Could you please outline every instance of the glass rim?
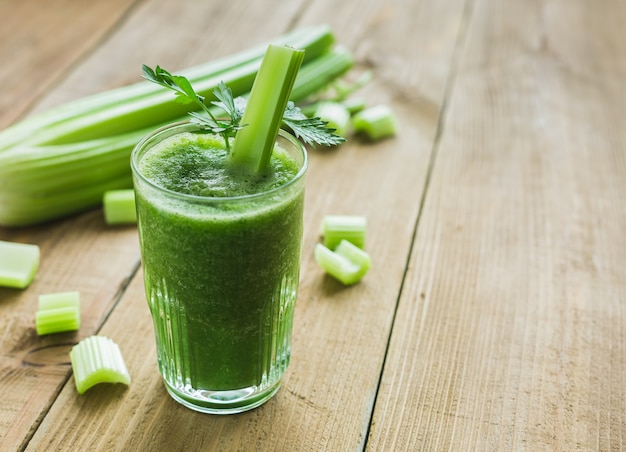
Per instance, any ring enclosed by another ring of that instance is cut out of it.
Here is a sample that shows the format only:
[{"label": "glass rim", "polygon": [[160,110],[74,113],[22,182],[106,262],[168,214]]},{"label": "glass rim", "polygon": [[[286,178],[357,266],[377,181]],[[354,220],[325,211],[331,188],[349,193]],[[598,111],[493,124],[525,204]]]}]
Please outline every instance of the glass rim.
[{"label": "glass rim", "polygon": [[165,131],[185,126],[196,126],[190,121],[181,121],[162,126],[147,134],[136,144],[131,152],[131,168],[133,175],[137,176],[142,182],[148,185],[153,189],[165,193],[169,196],[189,201],[208,203],[220,203],[240,201],[248,201],[269,196],[273,194],[284,190],[301,180],[304,176],[308,167],[308,156],[304,144],[299,141],[294,135],[280,128],[277,135],[286,140],[299,149],[302,156],[302,163],[296,175],[286,183],[270,190],[249,194],[233,196],[209,196],[195,195],[177,192],[167,188],[158,185],[146,177],[139,169],[138,164],[140,150],[144,147],[147,142]]}]

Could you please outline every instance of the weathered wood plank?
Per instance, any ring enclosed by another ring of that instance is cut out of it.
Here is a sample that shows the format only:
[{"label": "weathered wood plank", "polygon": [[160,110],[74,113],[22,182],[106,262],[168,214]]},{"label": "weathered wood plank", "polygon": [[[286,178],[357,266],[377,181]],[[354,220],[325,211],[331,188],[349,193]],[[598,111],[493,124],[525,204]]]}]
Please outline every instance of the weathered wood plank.
[{"label": "weathered wood plank", "polygon": [[626,439],[626,328],[626,203],[626,133],[623,125],[626,109],[623,82],[626,71],[626,50],[622,26],[626,18],[626,9],[621,1],[604,2],[601,8],[590,2],[505,2],[478,0],[473,6],[459,66],[448,100],[448,111],[396,321],[368,445],[370,450],[621,450]]},{"label": "weathered wood plank", "polygon": [[[292,362],[282,388],[275,398],[259,409],[239,416],[219,417],[202,415],[178,406],[166,393],[157,374],[151,325],[140,276],[135,278],[100,332],[113,338],[122,348],[133,379],[131,387],[100,387],[81,397],[75,391],[71,377],[28,446],[34,451],[42,447],[113,448],[140,450],[162,449],[243,450],[353,450],[364,445],[392,320],[405,267],[438,120],[449,65],[461,20],[463,2],[407,2],[393,6],[382,6],[377,1],[342,2],[339,9],[335,1],[307,3],[310,9],[276,10],[269,22],[257,20],[262,13],[260,3],[232,2],[217,8],[221,19],[208,28],[215,37],[227,35],[234,23],[241,26],[248,45],[281,32],[286,24],[302,25],[329,21],[336,31],[340,42],[355,50],[361,68],[371,67],[377,80],[365,92],[372,102],[388,102],[399,112],[402,132],[398,138],[373,145],[356,140],[336,150],[312,150],[306,202],[302,281],[296,313]],[[360,285],[346,289],[324,276],[311,257],[322,216],[328,213],[359,213],[369,217],[368,247],[376,266]],[[145,53],[157,52],[152,43],[131,24],[165,19],[153,2],[140,9],[95,56],[114,55],[132,38],[145,43]],[[207,38],[176,39],[178,29],[169,37],[191,47]],[[77,69],[77,73],[98,67],[92,59]],[[177,66],[176,54],[168,65]],[[351,27],[344,27],[347,17]]]},{"label": "weathered wood plank", "polygon": [[0,4],[0,15],[2,22],[0,29],[0,81],[0,128],[3,128],[22,116],[35,104],[66,74],[67,70],[101,41],[133,4],[135,0],[113,0],[105,2],[85,2],[81,0],[47,0],[45,4],[38,0],[24,0],[16,2],[2,0]]},{"label": "weathered wood plank", "polygon": [[[36,228],[0,229],[0,239],[38,244],[42,251],[42,263],[36,282],[25,291],[0,288],[0,329],[3,333],[0,342],[0,443],[10,449],[19,449],[34,431],[70,373],[68,351],[81,338],[97,332],[117,301],[126,283],[136,270],[139,262],[136,228],[105,228],[100,211],[96,209],[90,213]],[[34,89],[24,107],[38,96],[42,96],[31,111],[36,112],[79,97],[139,80],[141,62],[153,60],[177,67],[184,67],[239,50],[251,44],[242,37],[225,39],[225,28],[206,27],[211,21],[234,23],[245,5],[241,3],[227,12],[214,3],[183,8],[175,1],[147,2],[127,16],[122,16],[129,6],[128,2],[86,4],[60,0],[43,8],[33,2],[20,2],[7,9],[2,21],[22,27],[11,34],[12,26],[3,29],[2,52],[19,48],[29,53],[13,67],[7,78],[27,87],[56,87],[44,95]],[[38,294],[80,289],[82,302],[82,326],[78,333],[39,338],[33,329]],[[258,30],[258,40],[279,34],[277,19],[264,22],[265,28]],[[2,91],[12,95],[9,104],[22,102],[24,97],[20,87]],[[111,34],[106,40],[101,37],[121,18],[120,28],[126,32]],[[72,65],[99,40],[103,42],[79,65]],[[67,25],[68,19],[82,22],[72,32]],[[17,110],[7,122],[19,116]],[[39,30],[39,24],[45,22],[46,26]]]},{"label": "weathered wood plank", "polygon": [[[18,449],[31,430],[37,427],[40,418],[47,410],[70,373],[68,350],[82,338],[96,333],[117,301],[125,286],[135,272],[139,263],[139,250],[136,230],[132,228],[106,228],[100,210],[54,226],[24,231],[20,234],[0,232],[0,238],[39,244],[41,251],[41,265],[35,282],[26,290],[0,288],[1,311],[0,322],[0,379],[4,382],[0,386],[0,436],[3,446],[10,450]],[[78,289],[81,296],[81,327],[78,332],[39,336],[35,332],[35,315],[39,294],[62,292]]]},{"label": "weathered wood plank", "polygon": [[[69,373],[68,350],[81,337],[97,331],[116,301],[118,294],[137,267],[139,259],[136,232],[125,229],[107,230],[98,211],[82,217],[48,226],[15,230],[0,229],[0,240],[34,243],[41,247],[42,261],[38,277],[31,287],[23,291],[0,288],[0,381],[0,444],[8,450],[17,450],[24,445],[53,401]],[[0,30],[0,80],[3,88],[0,94],[0,127],[6,126],[23,115],[50,90],[71,67],[101,41],[132,5],[132,1],[120,0],[103,3],[66,0],[51,0],[43,8],[41,2],[26,0],[22,2],[0,2],[0,14],[3,24]],[[33,326],[38,294],[80,289],[83,306],[82,327],[79,333],[38,337]]]},{"label": "weathered wood plank", "polygon": [[[141,65],[145,63],[153,66],[160,65],[173,72],[185,68],[210,61],[265,42],[289,29],[290,21],[284,21],[285,17],[294,17],[302,2],[289,2],[281,6],[279,14],[267,14],[267,4],[256,2],[228,2],[228,6],[219,2],[201,2],[193,1],[182,3],[176,0],[153,0],[140,3],[111,36],[96,49],[59,84],[52,93],[38,104],[37,110],[43,110],[66,100],[141,81]],[[248,23],[247,18],[257,18],[257,24]]]}]

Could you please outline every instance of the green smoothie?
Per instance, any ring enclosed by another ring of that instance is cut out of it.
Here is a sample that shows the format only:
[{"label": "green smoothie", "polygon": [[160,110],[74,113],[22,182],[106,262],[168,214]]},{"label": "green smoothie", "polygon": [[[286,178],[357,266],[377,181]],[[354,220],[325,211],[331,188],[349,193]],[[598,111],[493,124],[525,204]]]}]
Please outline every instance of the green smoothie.
[{"label": "green smoothie", "polygon": [[241,407],[258,405],[271,396],[277,389],[289,361],[293,312],[297,292],[303,223],[304,176],[306,165],[304,150],[296,141],[280,138],[267,171],[260,175],[246,176],[231,166],[222,138],[207,134],[186,132],[178,133],[173,129],[137,148],[132,157],[143,268],[147,297],[154,323],[159,368],[169,391],[174,397],[191,408],[210,412],[223,409],[241,411]]}]

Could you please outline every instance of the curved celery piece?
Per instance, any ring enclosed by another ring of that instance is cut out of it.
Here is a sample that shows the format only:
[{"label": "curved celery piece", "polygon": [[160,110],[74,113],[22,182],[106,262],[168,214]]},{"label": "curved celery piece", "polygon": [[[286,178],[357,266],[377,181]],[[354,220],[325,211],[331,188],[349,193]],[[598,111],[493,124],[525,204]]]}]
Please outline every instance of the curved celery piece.
[{"label": "curved celery piece", "polygon": [[78,291],[66,292],[40,295],[38,300],[39,306],[35,319],[37,334],[40,335],[78,330],[80,327],[80,296]]},{"label": "curved celery piece", "polygon": [[39,265],[40,255],[40,251],[37,245],[0,241],[0,286],[23,289],[30,285],[35,278]]},{"label": "curved celery piece", "polygon": [[350,215],[326,215],[323,219],[321,227],[321,233],[323,237],[323,243],[329,249],[334,250],[341,241],[345,239],[361,249],[364,248],[366,235],[367,221],[364,216]]},{"label": "curved celery piece", "polygon": [[314,252],[315,259],[320,266],[327,273],[345,285],[351,285],[355,284],[361,280],[369,270],[371,266],[371,258],[366,252],[346,240],[342,240],[334,252],[319,242],[316,246]]},{"label": "curved celery piece", "polygon": [[361,111],[353,116],[353,127],[356,132],[364,132],[371,140],[379,140],[396,134],[397,130],[397,123],[396,118],[391,108],[385,105],[378,105]]},{"label": "curved celery piece", "polygon": [[350,115],[354,115],[362,111],[366,108],[367,104],[366,100],[363,98],[351,98],[345,100],[341,102],[343,106],[347,109]]},{"label": "curved celery piece", "polygon": [[92,336],[84,339],[74,346],[70,352],[70,358],[77,390],[80,394],[84,394],[88,389],[97,384],[102,383],[117,383],[130,384],[131,379],[119,347],[114,341],[109,338],[102,336]]},{"label": "curved celery piece", "polygon": [[111,190],[104,193],[103,200],[103,209],[105,221],[108,225],[131,224],[137,223],[134,193],[133,189],[125,189],[123,190]]}]

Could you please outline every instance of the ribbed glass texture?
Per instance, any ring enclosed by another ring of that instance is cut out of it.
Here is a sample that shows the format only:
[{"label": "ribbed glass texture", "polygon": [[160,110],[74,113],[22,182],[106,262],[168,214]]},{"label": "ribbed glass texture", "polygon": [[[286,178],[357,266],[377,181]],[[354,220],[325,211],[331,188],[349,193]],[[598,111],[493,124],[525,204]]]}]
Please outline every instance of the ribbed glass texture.
[{"label": "ribbed glass texture", "polygon": [[133,153],[132,163],[146,296],[153,320],[159,368],[168,391],[177,401],[197,411],[224,414],[241,412],[262,404],[276,392],[289,363],[294,308],[297,296],[303,224],[304,178],[306,167],[306,154],[301,144],[287,133],[279,135],[277,142],[280,152],[287,152],[300,170],[293,179],[269,191],[241,196],[214,198],[186,195],[162,189],[143,176],[138,169],[140,160],[154,144],[181,131],[193,131],[193,125],[185,124],[163,129],[140,143]]}]

